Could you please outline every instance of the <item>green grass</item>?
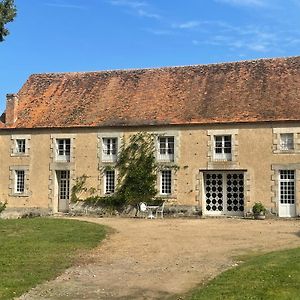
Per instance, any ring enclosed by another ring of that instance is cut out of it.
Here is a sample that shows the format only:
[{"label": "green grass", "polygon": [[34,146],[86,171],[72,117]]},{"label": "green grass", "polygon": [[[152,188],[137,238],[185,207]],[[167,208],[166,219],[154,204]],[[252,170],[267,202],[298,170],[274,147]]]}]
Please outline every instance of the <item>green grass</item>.
[{"label": "green grass", "polygon": [[72,265],[80,251],[89,249],[96,246],[105,236],[106,232],[105,227],[100,225],[72,220],[53,219],[43,218],[37,218],[33,219],[9,220],[0,220],[0,300],[11,299],[16,296],[20,295],[31,288],[44,281],[54,278],[64,270]]},{"label": "green grass", "polygon": [[204,287],[194,291],[186,298],[192,300],[210,299],[208,300],[219,299],[225,300],[242,299],[285,300],[295,300],[300,299],[300,248],[296,249],[274,252],[268,254],[252,257],[237,267],[224,272],[211,281]]}]

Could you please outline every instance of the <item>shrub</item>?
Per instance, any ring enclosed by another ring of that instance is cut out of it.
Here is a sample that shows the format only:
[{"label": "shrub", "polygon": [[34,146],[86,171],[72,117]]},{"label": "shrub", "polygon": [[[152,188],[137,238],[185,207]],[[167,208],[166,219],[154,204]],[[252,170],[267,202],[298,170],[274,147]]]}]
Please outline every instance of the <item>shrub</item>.
[{"label": "shrub", "polygon": [[256,202],[253,207],[252,210],[254,214],[260,214],[261,212],[264,213],[266,212],[266,208],[264,206],[261,202]]}]

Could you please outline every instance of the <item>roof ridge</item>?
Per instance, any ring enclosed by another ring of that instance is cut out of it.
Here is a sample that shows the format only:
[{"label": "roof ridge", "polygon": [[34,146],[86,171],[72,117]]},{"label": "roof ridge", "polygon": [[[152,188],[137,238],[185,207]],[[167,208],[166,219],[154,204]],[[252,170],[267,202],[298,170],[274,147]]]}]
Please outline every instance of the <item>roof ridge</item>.
[{"label": "roof ridge", "polygon": [[230,65],[248,63],[253,63],[263,61],[267,61],[286,60],[295,58],[299,58],[300,56],[296,56],[276,57],[270,58],[261,58],[245,60],[234,61],[226,62],[211,63],[203,64],[197,64],[168,66],[152,67],[139,68],[117,69],[112,69],[93,71],[87,71],[75,72],[77,71],[71,72],[57,72],[39,73],[35,73],[30,76],[39,76],[52,75],[50,76],[57,75],[62,75],[60,76],[67,75],[81,75],[95,73],[115,73],[120,72],[124,73],[138,71],[145,71],[154,70],[152,71],[161,70],[176,69],[194,67],[204,67],[215,66]]}]

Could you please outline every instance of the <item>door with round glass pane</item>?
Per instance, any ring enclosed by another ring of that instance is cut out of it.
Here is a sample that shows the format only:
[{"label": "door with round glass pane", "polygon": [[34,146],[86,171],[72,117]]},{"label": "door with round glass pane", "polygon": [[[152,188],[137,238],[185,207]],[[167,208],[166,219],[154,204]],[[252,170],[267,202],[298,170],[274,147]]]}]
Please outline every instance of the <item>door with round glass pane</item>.
[{"label": "door with round glass pane", "polygon": [[244,214],[244,172],[215,172],[204,172],[205,206],[204,213],[207,215],[235,215],[240,216]]}]

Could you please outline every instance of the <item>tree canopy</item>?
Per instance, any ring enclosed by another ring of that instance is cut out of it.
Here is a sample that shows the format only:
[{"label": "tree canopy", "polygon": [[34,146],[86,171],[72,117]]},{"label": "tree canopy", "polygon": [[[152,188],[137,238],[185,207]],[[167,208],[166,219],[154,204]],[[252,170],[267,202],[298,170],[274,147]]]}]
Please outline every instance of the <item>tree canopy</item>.
[{"label": "tree canopy", "polygon": [[9,32],[5,25],[8,23],[13,21],[15,17],[17,12],[16,7],[14,3],[14,0],[3,0],[1,1],[0,2],[0,42],[4,41],[5,37],[9,34]]}]

